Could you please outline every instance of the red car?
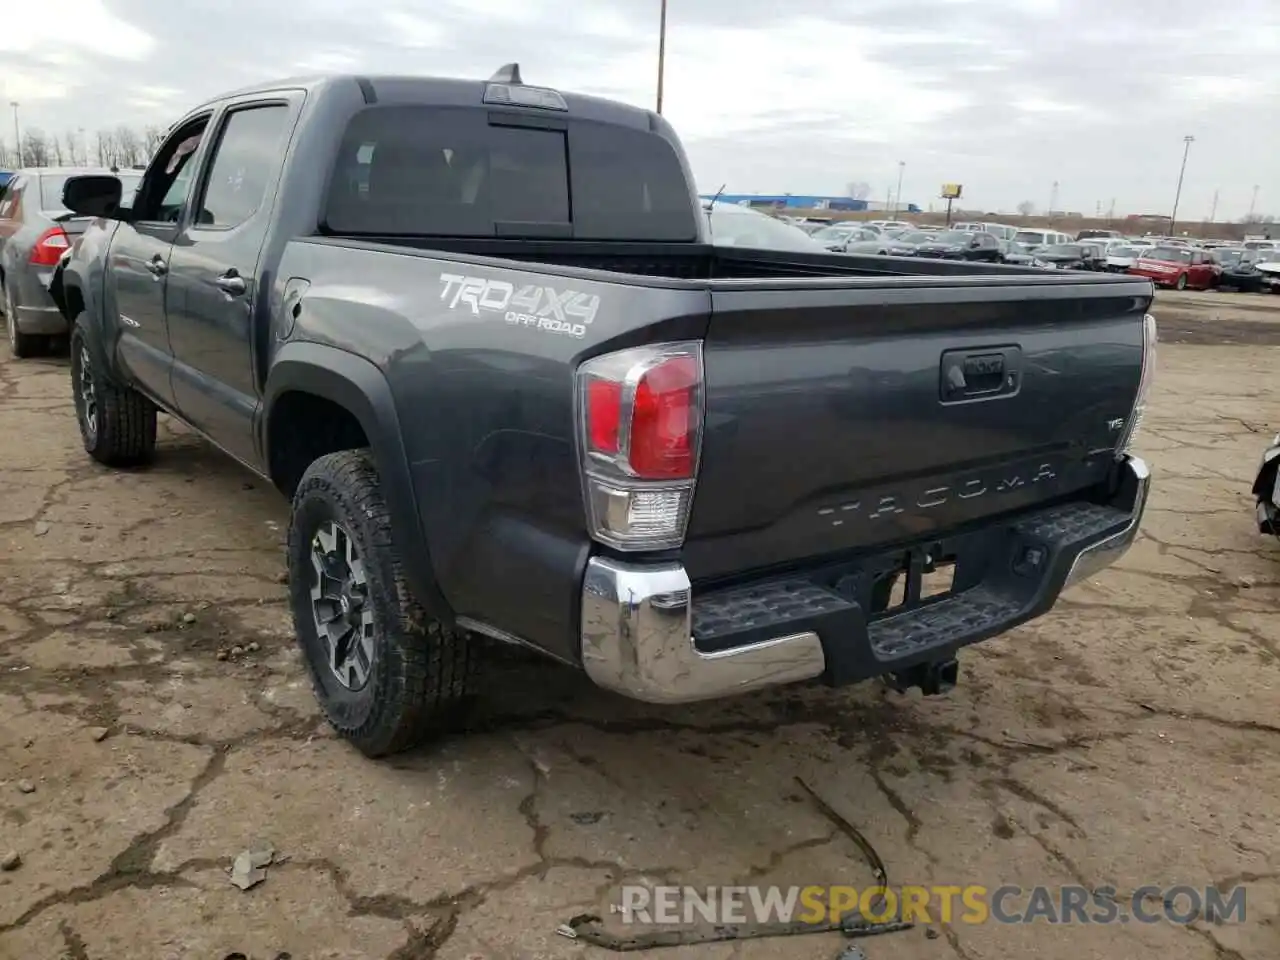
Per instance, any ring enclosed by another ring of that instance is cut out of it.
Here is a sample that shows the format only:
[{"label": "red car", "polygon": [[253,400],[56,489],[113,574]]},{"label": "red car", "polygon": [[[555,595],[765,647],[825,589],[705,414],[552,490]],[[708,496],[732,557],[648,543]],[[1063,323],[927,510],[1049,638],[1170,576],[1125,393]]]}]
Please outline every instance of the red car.
[{"label": "red car", "polygon": [[1158,246],[1144,251],[1128,269],[1127,273],[1149,278],[1159,286],[1173,287],[1180,290],[1188,288],[1206,290],[1216,286],[1221,274],[1221,268],[1213,259],[1210,253],[1196,248],[1175,246]]}]

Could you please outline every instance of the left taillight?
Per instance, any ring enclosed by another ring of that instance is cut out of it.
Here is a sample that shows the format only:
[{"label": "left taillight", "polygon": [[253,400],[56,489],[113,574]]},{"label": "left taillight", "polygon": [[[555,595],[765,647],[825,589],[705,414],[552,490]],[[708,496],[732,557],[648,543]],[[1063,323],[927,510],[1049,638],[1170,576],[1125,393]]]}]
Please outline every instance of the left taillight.
[{"label": "left taillight", "polygon": [[621,550],[650,550],[677,547],[683,542],[694,491],[701,448],[704,398],[701,344],[690,342],[637,347],[593,358],[579,366],[576,383],[579,443],[589,525],[593,539]]},{"label": "left taillight", "polygon": [[43,266],[56,266],[61,256],[70,247],[70,240],[61,227],[53,227],[42,233],[33,246],[29,259],[30,265]]}]

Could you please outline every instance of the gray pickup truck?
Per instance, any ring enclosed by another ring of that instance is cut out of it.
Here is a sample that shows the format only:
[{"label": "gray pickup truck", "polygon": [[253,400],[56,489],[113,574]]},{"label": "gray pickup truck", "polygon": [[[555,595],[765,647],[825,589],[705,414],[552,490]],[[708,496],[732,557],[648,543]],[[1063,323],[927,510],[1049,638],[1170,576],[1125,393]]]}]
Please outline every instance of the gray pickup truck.
[{"label": "gray pickup truck", "polygon": [[153,457],[158,409],[184,422],[292,499],[288,555],[292,613],[318,697],[333,727],[371,757],[403,749],[431,732],[474,686],[477,635],[533,648],[584,671],[597,685],[640,700],[672,704],[818,678],[837,685],[874,677],[935,693],[955,683],[957,650],[1048,611],[1064,588],[1115,560],[1134,540],[1148,491],[1148,467],[1129,453],[1154,359],[1150,280],[943,261],[714,247],[681,144],[663,118],[647,110],[524,84],[513,64],[487,81],[349,76],[284,81],[226,95],[194,109],[172,127],[127,206],[113,177],[77,177],[63,192],[68,209],[98,218],[59,267],[52,290],[72,326],[71,383],[85,450],[106,465],[135,465]]}]

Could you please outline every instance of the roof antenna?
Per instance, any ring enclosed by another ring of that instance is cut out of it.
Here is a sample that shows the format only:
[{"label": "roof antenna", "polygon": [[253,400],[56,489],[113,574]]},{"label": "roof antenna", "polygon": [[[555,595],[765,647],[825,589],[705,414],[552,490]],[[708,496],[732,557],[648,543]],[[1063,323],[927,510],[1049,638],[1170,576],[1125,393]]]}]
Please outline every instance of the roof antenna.
[{"label": "roof antenna", "polygon": [[720,187],[708,202],[706,207],[707,215],[708,234],[710,239],[714,242],[714,232],[713,219],[711,215],[714,208],[714,204],[719,200],[725,189],[728,183],[723,183]]},{"label": "roof antenna", "polygon": [[514,85],[522,85],[522,80],[518,63],[512,63],[504,64],[489,80],[490,83],[496,83]]}]

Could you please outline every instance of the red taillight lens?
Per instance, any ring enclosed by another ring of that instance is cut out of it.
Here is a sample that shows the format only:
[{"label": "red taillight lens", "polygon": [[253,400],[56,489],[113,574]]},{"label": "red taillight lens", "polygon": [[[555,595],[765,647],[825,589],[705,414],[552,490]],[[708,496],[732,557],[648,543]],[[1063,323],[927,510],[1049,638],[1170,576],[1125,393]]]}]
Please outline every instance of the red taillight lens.
[{"label": "red taillight lens", "polygon": [[621,421],[622,383],[596,379],[588,381],[587,392],[587,411],[588,437],[591,450],[598,453],[617,454],[619,450],[619,434]]},{"label": "red taillight lens", "polygon": [[698,341],[631,348],[587,360],[579,369],[577,383],[580,416],[579,435],[589,525],[594,539],[622,550],[664,549],[681,546],[689,517],[699,460],[703,414],[702,349]]},{"label": "red taillight lens", "polygon": [[37,239],[29,258],[29,264],[40,266],[56,266],[62,254],[69,246],[69,238],[59,226],[47,230]]},{"label": "red taillight lens", "polygon": [[695,392],[699,379],[698,363],[693,357],[673,357],[650,369],[637,384],[633,409],[629,449],[629,462],[636,476],[645,479],[687,479],[693,477],[694,463],[692,440],[696,426]]}]

